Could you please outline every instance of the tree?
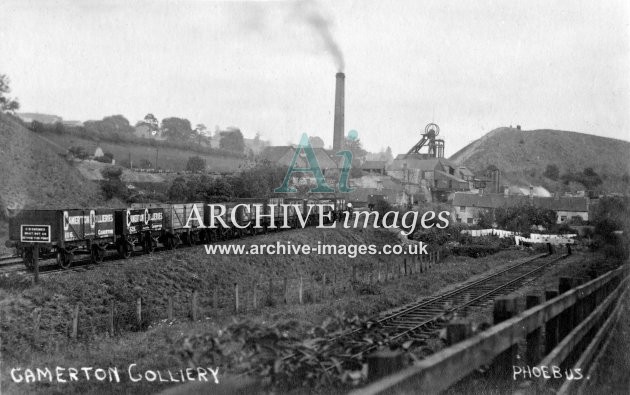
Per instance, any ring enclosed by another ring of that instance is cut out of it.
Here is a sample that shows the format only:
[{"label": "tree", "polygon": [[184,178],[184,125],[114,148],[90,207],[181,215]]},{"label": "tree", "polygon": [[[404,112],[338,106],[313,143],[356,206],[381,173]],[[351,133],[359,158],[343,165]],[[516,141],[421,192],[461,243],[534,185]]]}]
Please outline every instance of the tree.
[{"label": "tree", "polygon": [[201,124],[197,124],[195,128],[194,133],[196,136],[198,145],[199,144],[201,144],[201,140],[206,137],[206,133],[207,129],[205,125],[200,123]]},{"label": "tree", "polygon": [[205,136],[207,129],[207,128],[204,124],[200,123],[201,124],[197,124],[195,128],[195,132],[199,135],[201,135]]},{"label": "tree", "polygon": [[151,113],[148,113],[144,118],[144,123],[148,125],[153,135],[156,135],[159,130],[159,122],[155,115]]},{"label": "tree", "polygon": [[312,147],[315,148],[324,148],[324,142],[322,138],[318,136],[310,136],[309,138],[309,142]]},{"label": "tree", "polygon": [[120,115],[111,115],[113,116],[108,116],[99,121],[86,121],[84,125],[86,129],[94,131],[103,136],[108,137],[133,134],[135,130],[124,116]]},{"label": "tree", "polygon": [[187,200],[187,189],[185,180],[181,177],[177,177],[173,182],[170,187],[168,191],[168,197],[170,201],[182,202]]},{"label": "tree", "polygon": [[554,164],[550,164],[546,166],[546,170],[544,171],[543,176],[544,176],[555,181],[556,179],[557,181],[560,175],[558,166]]},{"label": "tree", "polygon": [[229,131],[224,131],[220,133],[220,149],[234,152],[242,154],[245,150],[245,145],[243,136],[240,129],[236,129]]},{"label": "tree", "polygon": [[7,94],[11,92],[10,85],[10,81],[8,77],[4,74],[0,74],[0,111],[9,113],[13,113],[19,109],[20,105],[17,99],[18,98],[14,99],[7,96]]},{"label": "tree", "polygon": [[168,140],[175,141],[185,141],[190,139],[194,134],[189,120],[175,117],[170,117],[162,120],[162,133]]},{"label": "tree", "polygon": [[73,146],[68,149],[68,150],[72,155],[78,159],[83,160],[88,158],[89,154],[85,148],[81,146]]},{"label": "tree", "polygon": [[383,160],[387,162],[387,164],[390,164],[393,160],[394,159],[392,151],[390,146],[387,146],[387,147],[383,155],[381,160]]},{"label": "tree", "polygon": [[186,170],[191,172],[198,173],[204,171],[206,167],[206,161],[202,158],[198,156],[194,156],[189,158],[187,163]]},{"label": "tree", "polygon": [[351,140],[347,138],[346,137],[344,147],[348,150],[350,150],[353,154],[353,159],[362,160],[367,155],[367,151],[363,148],[360,139]]},{"label": "tree", "polygon": [[108,200],[114,197],[127,198],[127,189],[121,179],[123,171],[122,167],[114,166],[110,166],[101,170],[101,173],[106,180],[101,183],[101,188],[106,199]]}]

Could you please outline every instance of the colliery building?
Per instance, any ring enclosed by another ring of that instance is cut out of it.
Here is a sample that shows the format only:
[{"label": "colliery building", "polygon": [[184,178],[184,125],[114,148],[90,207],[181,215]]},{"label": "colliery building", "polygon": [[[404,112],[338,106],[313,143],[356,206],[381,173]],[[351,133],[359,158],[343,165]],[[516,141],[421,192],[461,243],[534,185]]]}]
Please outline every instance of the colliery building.
[{"label": "colliery building", "polygon": [[[405,190],[409,196],[421,195],[423,200],[429,202],[437,201],[447,202],[455,191],[468,191],[473,188],[474,178],[473,173],[463,166],[459,166],[444,157],[444,140],[436,138],[439,134],[439,127],[432,123],[427,126],[419,141],[405,154],[398,155],[387,170],[388,175],[402,182],[405,186]],[[415,204],[415,201],[408,203]]]},{"label": "colliery building", "polygon": [[588,221],[589,217],[589,201],[588,197],[568,197],[556,195],[552,197],[542,197],[531,194],[526,196],[520,195],[511,195],[508,188],[505,193],[501,194],[492,193],[483,195],[470,193],[455,193],[452,205],[453,205],[452,218],[457,222],[470,224],[474,224],[477,220],[478,214],[483,211],[492,211],[498,208],[504,208],[520,206],[530,204],[540,208],[553,210],[557,215],[557,223],[565,223],[577,221]]}]

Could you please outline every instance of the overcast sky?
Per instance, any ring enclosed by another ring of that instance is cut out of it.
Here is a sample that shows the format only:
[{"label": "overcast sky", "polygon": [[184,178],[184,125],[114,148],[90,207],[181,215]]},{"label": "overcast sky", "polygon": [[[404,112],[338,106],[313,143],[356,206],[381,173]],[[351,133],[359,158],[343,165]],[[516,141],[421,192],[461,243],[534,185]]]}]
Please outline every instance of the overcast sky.
[{"label": "overcast sky", "polygon": [[332,142],[335,75],[340,61],[315,24],[328,29],[346,65],[346,131],[356,129],[364,146],[373,152],[390,145],[395,153],[406,152],[417,140],[428,121],[440,124],[447,156],[496,127],[520,124],[524,130],[546,128],[577,131],[630,140],[630,6],[628,1],[416,1],[323,1],[305,4],[295,2],[109,1],[26,1],[2,0],[0,7],[0,72],[9,75],[14,96],[18,96],[24,112],[41,112],[84,121],[122,113],[133,124],[150,111],[160,119],[173,116],[188,118],[192,124],[203,123],[209,128],[239,126],[248,138],[258,133],[275,144],[297,143],[301,133],[321,136],[329,146]]}]

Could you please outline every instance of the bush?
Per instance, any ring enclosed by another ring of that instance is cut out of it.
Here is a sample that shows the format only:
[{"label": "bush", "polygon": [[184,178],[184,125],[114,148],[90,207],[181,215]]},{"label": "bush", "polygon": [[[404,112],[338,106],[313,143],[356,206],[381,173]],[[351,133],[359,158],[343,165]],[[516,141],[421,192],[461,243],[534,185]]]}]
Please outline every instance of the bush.
[{"label": "bush", "polygon": [[101,185],[101,189],[106,199],[109,200],[115,197],[120,198],[124,200],[127,198],[128,194],[127,189],[123,182],[118,179],[108,179],[110,180],[103,181]]},{"label": "bush", "polygon": [[79,159],[83,160],[88,158],[89,157],[89,153],[88,152],[84,147],[80,146],[73,146],[68,149],[68,150],[72,155]]},{"label": "bush", "polygon": [[468,256],[474,258],[482,257],[496,253],[500,251],[500,249],[498,246],[474,244],[469,245],[455,246],[452,250],[453,255]]},{"label": "bush", "polygon": [[194,156],[189,158],[186,166],[186,170],[194,173],[198,173],[204,171],[206,167],[206,161],[202,158],[198,156]]},{"label": "bush", "polygon": [[119,180],[123,172],[122,168],[117,166],[108,166],[110,167],[103,168],[101,171],[102,176],[106,179],[111,180],[115,180],[113,179]]},{"label": "bush", "polygon": [[94,160],[103,163],[111,163],[112,161],[112,159],[108,157],[104,156],[100,157],[95,157]]}]

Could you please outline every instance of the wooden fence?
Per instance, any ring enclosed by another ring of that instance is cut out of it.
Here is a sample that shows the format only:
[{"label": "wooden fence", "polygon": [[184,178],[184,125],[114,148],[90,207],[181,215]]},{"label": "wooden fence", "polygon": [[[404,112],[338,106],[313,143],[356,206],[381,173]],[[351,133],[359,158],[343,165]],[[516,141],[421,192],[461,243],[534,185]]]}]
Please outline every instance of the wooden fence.
[{"label": "wooden fence", "polygon": [[[586,370],[607,334],[619,310],[618,302],[626,291],[628,283],[627,268],[622,267],[584,284],[581,279],[560,278],[558,291],[546,291],[547,302],[539,304],[539,295],[528,296],[527,310],[517,315],[519,302],[518,296],[510,296],[496,300],[494,313],[496,325],[479,334],[455,344],[416,363],[412,366],[377,381],[351,393],[358,394],[404,393],[439,393],[455,384],[484,365],[489,365],[489,375],[513,381],[514,386],[520,382],[513,380],[514,366],[538,367],[538,375],[529,373],[529,377],[540,390],[553,384],[555,380],[549,380],[552,366],[582,370],[583,380],[566,380],[557,391],[562,394],[573,393],[580,384],[586,382]],[[524,358],[517,359],[517,348],[525,346]],[[548,367],[548,372],[542,375],[541,366]]]},{"label": "wooden fence", "polygon": [[[426,256],[418,255],[400,255],[370,269],[363,268],[353,265],[351,274],[342,277],[338,274],[322,272],[298,277],[261,276],[253,281],[228,284],[220,284],[219,278],[215,278],[214,286],[209,288],[169,294],[158,300],[147,300],[141,297],[121,303],[112,301],[101,306],[86,306],[81,303],[74,305],[68,331],[70,338],[89,337],[101,333],[106,333],[113,336],[130,327],[139,330],[157,321],[163,320],[186,319],[195,321],[218,315],[258,311],[263,308],[283,304],[305,304],[323,301],[349,291],[360,291],[364,287],[391,281],[407,276],[415,276],[425,272],[444,259],[444,252],[435,250]],[[40,329],[40,314],[33,312],[35,331]]]}]

